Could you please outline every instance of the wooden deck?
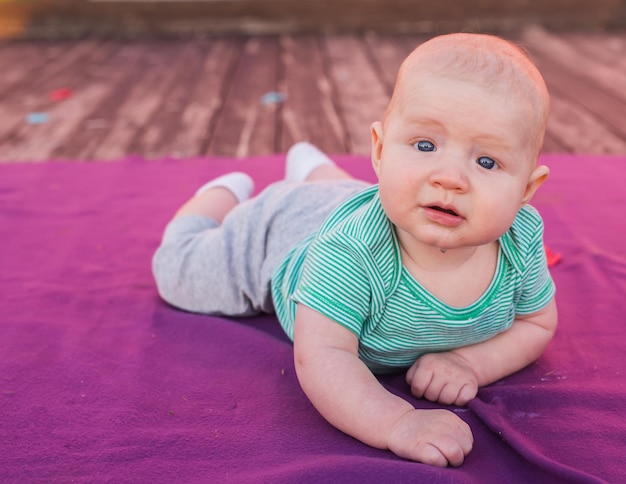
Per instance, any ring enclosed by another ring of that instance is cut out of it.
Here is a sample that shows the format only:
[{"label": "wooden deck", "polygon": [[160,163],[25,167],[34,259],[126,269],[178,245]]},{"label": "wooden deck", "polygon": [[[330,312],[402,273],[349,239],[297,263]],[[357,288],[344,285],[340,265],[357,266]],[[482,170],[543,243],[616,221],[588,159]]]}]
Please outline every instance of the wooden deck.
[{"label": "wooden deck", "polygon": [[[95,39],[65,41],[9,40],[0,43],[0,161],[9,162],[53,160],[113,160],[136,154],[149,159],[211,155],[237,157],[283,152],[295,141],[307,139],[330,153],[369,153],[371,122],[380,118],[389,97],[399,63],[426,35],[372,34],[354,33],[265,36],[240,36],[179,40],[117,40]],[[524,43],[542,71],[552,95],[553,106],[544,151],[548,152],[626,154],[626,32],[598,33],[554,32],[536,28],[508,36]]]}]

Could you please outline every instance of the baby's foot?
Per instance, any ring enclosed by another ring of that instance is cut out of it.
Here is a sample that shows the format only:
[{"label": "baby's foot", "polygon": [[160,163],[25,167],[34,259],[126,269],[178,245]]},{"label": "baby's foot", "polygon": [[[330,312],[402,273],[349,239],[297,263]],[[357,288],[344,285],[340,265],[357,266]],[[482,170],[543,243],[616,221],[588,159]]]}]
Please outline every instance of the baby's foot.
[{"label": "baby's foot", "polygon": [[221,176],[206,183],[197,190],[195,195],[198,195],[214,187],[222,187],[230,190],[240,203],[250,198],[254,190],[254,182],[250,176],[241,172],[233,172]]},{"label": "baby's foot", "polygon": [[286,156],[286,170],[285,179],[289,181],[302,181],[306,180],[309,174],[316,168],[321,165],[327,164],[334,165],[332,160],[315,146],[307,142],[298,142],[289,149]]}]

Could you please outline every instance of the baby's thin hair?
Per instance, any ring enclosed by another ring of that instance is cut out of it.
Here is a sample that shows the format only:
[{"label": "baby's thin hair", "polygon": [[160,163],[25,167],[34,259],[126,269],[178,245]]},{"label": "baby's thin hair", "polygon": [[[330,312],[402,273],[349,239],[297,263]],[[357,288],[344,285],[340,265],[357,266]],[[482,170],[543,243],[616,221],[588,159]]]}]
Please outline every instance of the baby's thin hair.
[{"label": "baby's thin hair", "polygon": [[[452,34],[436,37],[417,47],[407,58],[403,66],[408,69],[426,72],[444,73],[451,73],[465,77],[474,82],[483,82],[490,87],[496,87],[500,86],[504,89],[513,86],[518,88],[522,84],[529,86],[535,82],[540,75],[533,61],[527,51],[519,45],[507,40],[487,34]],[[420,63],[414,60],[422,57]]]}]

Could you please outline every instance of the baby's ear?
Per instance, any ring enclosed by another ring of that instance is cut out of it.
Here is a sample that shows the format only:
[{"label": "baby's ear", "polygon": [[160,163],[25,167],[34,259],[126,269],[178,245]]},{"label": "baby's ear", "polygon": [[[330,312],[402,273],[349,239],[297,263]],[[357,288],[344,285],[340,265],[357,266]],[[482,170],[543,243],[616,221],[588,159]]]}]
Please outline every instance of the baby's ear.
[{"label": "baby's ear", "polygon": [[371,153],[372,161],[372,165],[377,176],[379,172],[379,167],[382,156],[383,138],[383,126],[382,122],[376,121],[371,125],[372,147]]},{"label": "baby's ear", "polygon": [[544,165],[538,165],[531,173],[529,177],[528,183],[526,188],[524,194],[522,201],[522,205],[525,205],[530,202],[530,201],[539,187],[548,179],[550,171],[548,167]]}]

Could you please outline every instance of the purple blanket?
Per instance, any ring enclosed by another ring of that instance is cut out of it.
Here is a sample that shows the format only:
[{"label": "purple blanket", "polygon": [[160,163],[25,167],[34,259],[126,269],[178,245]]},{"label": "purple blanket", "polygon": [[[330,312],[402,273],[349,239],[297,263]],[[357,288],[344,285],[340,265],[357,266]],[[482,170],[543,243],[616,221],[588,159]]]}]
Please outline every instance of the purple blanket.
[{"label": "purple blanket", "polygon": [[[388,452],[370,448],[334,429],[319,416],[299,388],[292,362],[292,347],[273,316],[233,320],[186,313],[168,306],[157,297],[149,265],[164,226],[177,207],[204,181],[227,171],[244,170],[254,175],[259,189],[282,175],[282,156],[242,160],[206,159],[153,162],[134,160],[112,163],[53,163],[0,166],[0,482],[56,481],[316,482],[626,482],[626,258],[625,193],[626,157],[545,156],[554,174],[533,201],[546,221],[546,243],[563,258],[552,270],[557,285],[561,327],[541,361],[483,390],[468,407],[454,409],[473,429],[476,447],[460,468],[439,469],[403,460]],[[424,409],[437,406],[412,398],[401,374],[380,379],[386,387]],[[373,179],[368,159],[355,157],[337,157],[344,167],[363,178]]]}]

